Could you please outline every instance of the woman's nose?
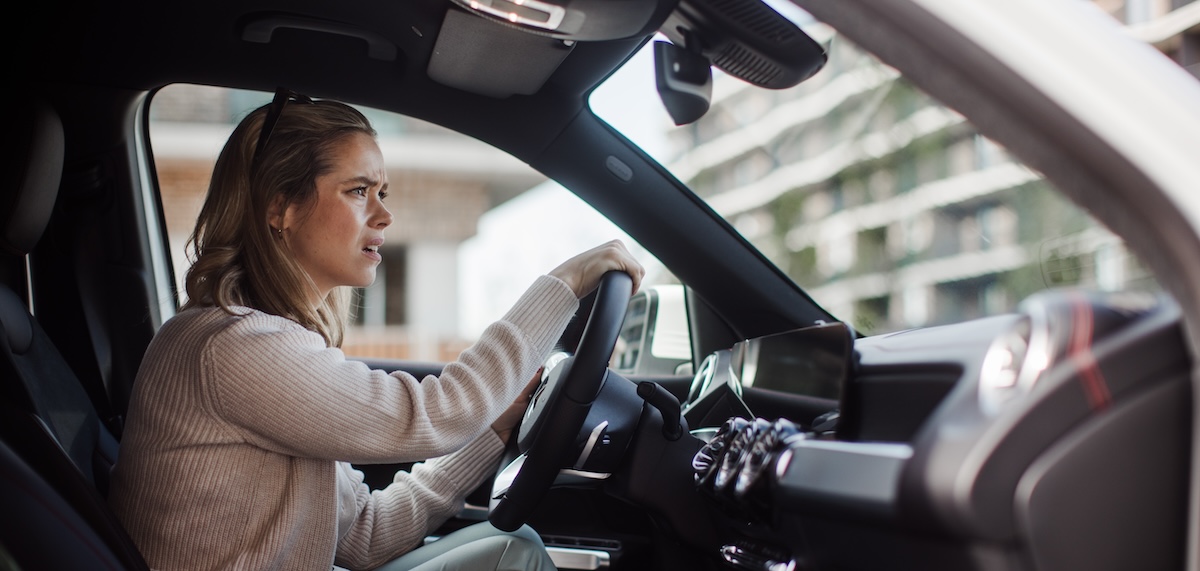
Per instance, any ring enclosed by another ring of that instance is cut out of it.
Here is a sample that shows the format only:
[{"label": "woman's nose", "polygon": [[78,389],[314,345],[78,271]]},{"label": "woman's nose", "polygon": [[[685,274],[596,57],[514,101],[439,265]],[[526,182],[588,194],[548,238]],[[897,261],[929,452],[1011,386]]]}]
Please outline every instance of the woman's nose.
[{"label": "woman's nose", "polygon": [[374,215],[374,225],[380,228],[384,228],[388,226],[393,222],[394,218],[392,214],[385,204],[381,201],[377,201],[376,211]]}]

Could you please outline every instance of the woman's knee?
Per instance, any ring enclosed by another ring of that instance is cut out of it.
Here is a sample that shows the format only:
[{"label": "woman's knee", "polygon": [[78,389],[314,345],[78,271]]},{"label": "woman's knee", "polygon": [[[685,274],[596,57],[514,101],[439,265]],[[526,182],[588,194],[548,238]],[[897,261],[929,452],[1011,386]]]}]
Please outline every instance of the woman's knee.
[{"label": "woman's knee", "polygon": [[544,549],[544,543],[541,537],[534,529],[527,525],[523,525],[519,528],[511,532],[507,532],[507,534],[530,542]]},{"label": "woman's knee", "polygon": [[535,533],[523,534],[517,531],[506,534],[508,537],[496,537],[490,539],[499,541],[505,544],[500,553],[500,557],[496,565],[496,571],[552,571],[556,569],[540,537]]}]

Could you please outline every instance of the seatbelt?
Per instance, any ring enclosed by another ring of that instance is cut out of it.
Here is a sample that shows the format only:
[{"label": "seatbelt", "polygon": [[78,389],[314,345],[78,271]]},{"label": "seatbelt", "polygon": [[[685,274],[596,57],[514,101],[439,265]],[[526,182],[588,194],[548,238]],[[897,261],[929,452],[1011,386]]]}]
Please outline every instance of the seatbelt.
[{"label": "seatbelt", "polygon": [[[73,267],[80,305],[84,315],[93,358],[89,364],[94,366],[92,375],[78,375],[92,401],[102,423],[119,440],[123,431],[123,415],[117,406],[112,385],[113,355],[109,325],[112,321],[106,311],[109,305],[105,291],[111,281],[104,271],[109,259],[104,246],[108,242],[101,230],[99,216],[72,216],[75,230],[72,242]],[[78,196],[98,197],[102,204],[111,191],[111,181],[103,173],[103,163],[94,163],[83,169],[71,169],[64,173],[62,192]]]},{"label": "seatbelt", "polygon": [[[90,279],[97,274],[89,272],[86,274],[81,271],[87,262],[77,258],[75,264],[78,275],[80,302],[83,311],[94,356],[94,362],[99,380],[99,390],[87,390],[94,402],[95,407],[102,421],[112,434],[119,440],[123,429],[123,415],[115,409],[112,383],[112,348],[107,327],[108,321],[107,315],[100,315],[105,306],[102,296],[98,294],[96,286],[103,281]],[[86,287],[89,282],[94,287]]]}]

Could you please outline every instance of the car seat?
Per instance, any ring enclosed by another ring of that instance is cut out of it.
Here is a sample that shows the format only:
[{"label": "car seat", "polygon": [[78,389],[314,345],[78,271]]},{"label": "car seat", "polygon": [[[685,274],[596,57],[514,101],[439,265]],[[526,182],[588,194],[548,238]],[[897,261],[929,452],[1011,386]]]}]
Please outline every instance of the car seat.
[{"label": "car seat", "polygon": [[[33,99],[20,106],[10,125],[16,144],[4,157],[4,180],[0,187],[0,437],[4,445],[0,450],[0,503],[5,514],[0,529],[0,545],[20,568],[44,568],[53,561],[68,561],[77,554],[83,561],[118,562],[122,569],[147,569],[146,564],[103,499],[118,449],[116,440],[101,422],[87,392],[30,311],[27,256],[40,239],[53,211],[63,170],[65,140],[62,122],[47,102]],[[48,551],[29,550],[26,545],[41,545]],[[42,537],[42,543],[29,543],[33,537]],[[101,540],[103,549],[98,548],[95,539]]]}]

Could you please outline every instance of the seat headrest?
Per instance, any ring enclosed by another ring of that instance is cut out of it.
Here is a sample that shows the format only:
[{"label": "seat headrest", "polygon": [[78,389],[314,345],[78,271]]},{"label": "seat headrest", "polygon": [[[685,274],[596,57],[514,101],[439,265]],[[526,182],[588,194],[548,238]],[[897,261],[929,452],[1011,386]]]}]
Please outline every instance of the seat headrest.
[{"label": "seat headrest", "polygon": [[49,104],[41,100],[32,100],[23,105],[18,105],[10,117],[11,151],[3,154],[4,167],[0,171],[3,178],[0,184],[0,249],[10,254],[23,255],[31,251],[43,234],[53,209],[63,170],[64,154],[64,134],[61,119]]}]

